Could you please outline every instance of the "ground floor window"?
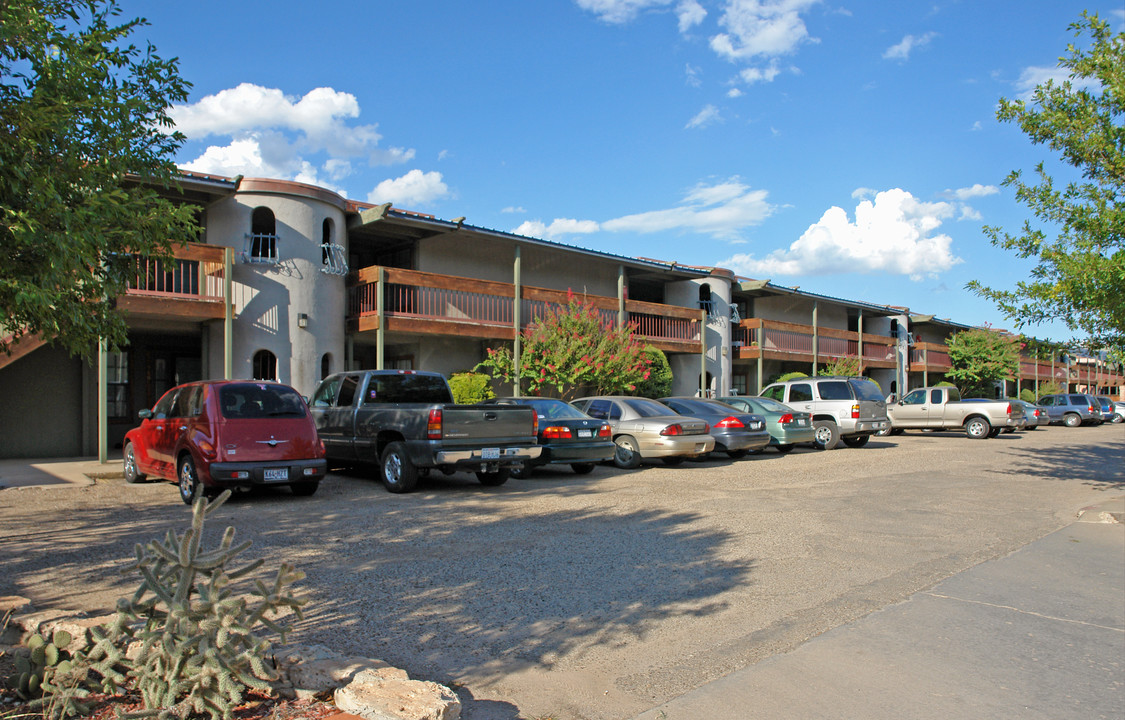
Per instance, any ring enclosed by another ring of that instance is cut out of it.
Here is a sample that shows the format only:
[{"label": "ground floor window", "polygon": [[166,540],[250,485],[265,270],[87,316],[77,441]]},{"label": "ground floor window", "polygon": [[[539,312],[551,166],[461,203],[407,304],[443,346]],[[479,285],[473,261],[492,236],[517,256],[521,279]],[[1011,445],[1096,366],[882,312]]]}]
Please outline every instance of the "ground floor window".
[{"label": "ground floor window", "polygon": [[129,416],[128,388],[129,378],[129,369],[128,354],[124,352],[111,352],[107,352],[107,413],[109,418],[124,418]]},{"label": "ground floor window", "polygon": [[275,355],[271,352],[267,350],[259,350],[253,357],[253,379],[275,381],[277,378],[277,360]]},{"label": "ground floor window", "polygon": [[743,374],[734,374],[731,379],[731,384],[732,394],[740,396],[744,396],[750,394],[748,391],[748,377]]}]

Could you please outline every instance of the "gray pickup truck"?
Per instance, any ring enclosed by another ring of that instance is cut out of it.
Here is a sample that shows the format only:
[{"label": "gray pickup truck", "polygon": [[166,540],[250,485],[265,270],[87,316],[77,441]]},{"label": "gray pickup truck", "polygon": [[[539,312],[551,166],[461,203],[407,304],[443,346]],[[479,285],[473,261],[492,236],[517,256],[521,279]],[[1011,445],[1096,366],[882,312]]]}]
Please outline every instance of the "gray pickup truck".
[{"label": "gray pickup truck", "polygon": [[543,450],[536,441],[538,417],[528,406],[476,405],[456,405],[444,376],[429,372],[397,370],[366,370],[333,374],[322,381],[310,400],[310,408],[330,463],[374,463],[380,467],[380,479],[391,493],[411,492],[420,476],[434,469],[449,473],[460,470],[473,471],[483,485],[501,485],[508,479],[510,466],[537,459]]},{"label": "gray pickup truck", "polygon": [[888,404],[887,413],[891,421],[891,433],[898,434],[907,429],[920,429],[943,430],[963,429],[969,438],[980,439],[998,436],[1005,428],[1018,428],[1024,425],[1024,412],[1022,406],[1003,400],[961,400],[957,387],[940,386],[914,389],[896,403]]}]

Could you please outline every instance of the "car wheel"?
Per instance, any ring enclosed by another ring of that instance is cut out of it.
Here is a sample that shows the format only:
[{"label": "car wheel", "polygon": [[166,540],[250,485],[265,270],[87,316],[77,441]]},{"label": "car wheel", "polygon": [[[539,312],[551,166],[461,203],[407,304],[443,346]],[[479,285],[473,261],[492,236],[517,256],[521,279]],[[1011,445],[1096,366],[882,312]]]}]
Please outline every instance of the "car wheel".
[{"label": "car wheel", "polygon": [[501,468],[497,470],[489,472],[481,471],[476,472],[476,476],[481,484],[487,486],[498,486],[502,485],[508,480],[510,473],[508,468]]},{"label": "car wheel", "polygon": [[417,470],[406,451],[403,442],[392,442],[385,448],[381,460],[381,479],[387,490],[393,493],[404,493],[412,491],[417,484],[418,474]]},{"label": "car wheel", "polygon": [[531,477],[534,471],[534,467],[530,464],[525,462],[519,462],[510,466],[509,471],[511,477],[518,479],[525,479]]},{"label": "car wheel", "polygon": [[673,466],[678,466],[684,463],[686,458],[682,456],[662,457],[662,461],[665,465],[675,467]]},{"label": "car wheel", "polygon": [[1119,414],[1115,414],[1111,422],[1115,424],[1125,422],[1125,415]]},{"label": "car wheel", "polygon": [[178,485],[181,498],[185,504],[191,505],[197,492],[201,487],[193,460],[190,456],[186,456],[181,462],[178,471]]},{"label": "car wheel", "polygon": [[830,450],[835,448],[839,443],[840,438],[839,429],[836,422],[830,421],[814,421],[815,433],[815,442],[818,447],[825,450]]},{"label": "car wheel", "polygon": [[745,457],[751,453],[751,451],[746,449],[740,450],[728,450],[726,454],[732,459],[740,459]]},{"label": "car wheel", "polygon": [[864,446],[869,442],[871,435],[863,435],[861,436],[849,436],[842,438],[845,445],[852,448],[859,448]]},{"label": "car wheel", "polygon": [[616,449],[613,461],[618,468],[625,469],[635,469],[640,465],[641,457],[635,439],[630,436],[622,435],[615,439]]},{"label": "car wheel", "polygon": [[131,443],[127,443],[124,450],[123,457],[124,475],[126,482],[132,484],[146,481],[146,475],[139,472],[136,461],[134,445]]},{"label": "car wheel", "polygon": [[312,496],[318,489],[319,485],[319,481],[314,482],[304,482],[291,485],[291,490],[294,495],[299,496]]},{"label": "car wheel", "polygon": [[973,439],[984,439],[989,437],[992,430],[990,423],[985,419],[981,417],[974,417],[966,421],[964,428],[968,438]]},{"label": "car wheel", "polygon": [[1079,427],[1082,423],[1080,416],[1074,413],[1068,413],[1064,416],[1063,423],[1068,427]]},{"label": "car wheel", "polygon": [[777,451],[782,454],[787,454],[795,449],[795,445],[789,444],[785,445],[779,445],[775,446]]},{"label": "car wheel", "polygon": [[578,475],[585,475],[591,473],[595,467],[595,463],[572,463],[571,467],[574,473]]}]

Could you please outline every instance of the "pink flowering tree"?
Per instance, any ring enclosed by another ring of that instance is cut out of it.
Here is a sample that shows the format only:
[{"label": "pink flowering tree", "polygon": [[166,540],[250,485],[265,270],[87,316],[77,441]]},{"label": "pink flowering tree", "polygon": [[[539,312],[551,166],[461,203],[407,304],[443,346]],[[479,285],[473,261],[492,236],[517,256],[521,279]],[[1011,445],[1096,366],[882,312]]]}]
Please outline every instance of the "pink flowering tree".
[{"label": "pink flowering tree", "polygon": [[489,371],[494,378],[505,384],[520,383],[521,392],[530,395],[550,395],[566,400],[586,394],[627,394],[633,392],[638,384],[649,377],[649,360],[632,324],[621,327],[603,317],[591,302],[568,292],[568,304],[550,309],[537,321],[521,333],[521,362],[517,373],[512,347],[488,348],[486,359],[475,369]]}]

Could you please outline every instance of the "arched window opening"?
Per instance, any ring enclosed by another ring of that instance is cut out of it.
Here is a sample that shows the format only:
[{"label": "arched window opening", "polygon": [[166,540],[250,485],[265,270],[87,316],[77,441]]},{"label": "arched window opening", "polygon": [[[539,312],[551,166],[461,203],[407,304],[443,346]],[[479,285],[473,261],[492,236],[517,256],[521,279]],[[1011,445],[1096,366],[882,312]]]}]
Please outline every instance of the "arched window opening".
[{"label": "arched window opening", "polygon": [[276,232],[276,221],[273,213],[268,207],[258,207],[253,210],[251,220],[251,231],[247,236],[247,244],[243,257],[245,262],[256,263],[277,264],[279,260],[278,247],[278,238]]},{"label": "arched window opening", "polygon": [[347,274],[348,268],[344,247],[340,244],[335,242],[335,233],[333,219],[325,218],[322,224],[322,240],[321,244],[322,256],[322,264],[321,271],[327,274],[343,276]]},{"label": "arched window opening", "polygon": [[332,373],[332,357],[331,353],[325,353],[321,359],[321,380],[322,380]]},{"label": "arched window opening", "polygon": [[253,379],[260,380],[277,381],[277,361],[276,357],[272,352],[263,349],[256,352],[253,357],[252,364]]},{"label": "arched window opening", "polygon": [[709,284],[704,283],[699,286],[699,307],[707,312],[708,317],[714,315],[714,302],[712,296],[712,292]]}]

